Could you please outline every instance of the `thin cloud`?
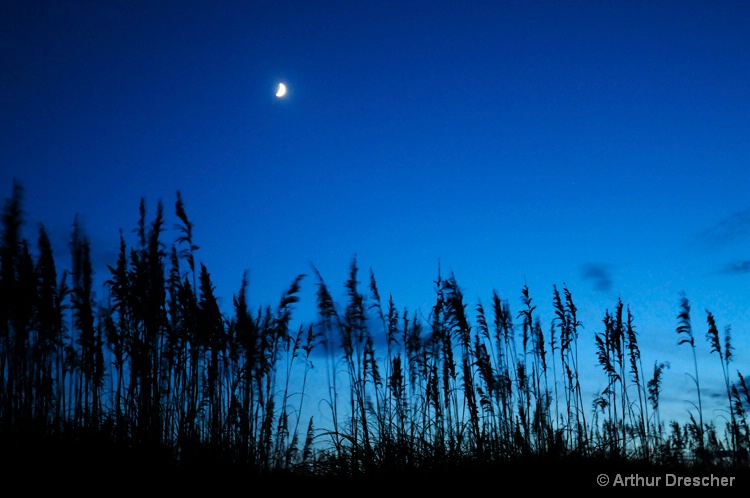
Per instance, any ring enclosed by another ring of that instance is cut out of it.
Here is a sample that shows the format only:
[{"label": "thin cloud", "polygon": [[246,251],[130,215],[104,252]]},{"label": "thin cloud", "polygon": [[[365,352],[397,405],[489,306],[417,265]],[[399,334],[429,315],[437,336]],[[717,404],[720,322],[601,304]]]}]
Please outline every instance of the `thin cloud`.
[{"label": "thin cloud", "polygon": [[596,291],[603,292],[607,292],[611,290],[613,286],[613,279],[608,265],[599,263],[588,263],[582,267],[582,279],[585,281],[590,281]]},{"label": "thin cloud", "polygon": [[733,244],[750,238],[750,208],[737,212],[709,227],[699,234],[699,238],[704,242],[712,246],[722,245],[721,246]]},{"label": "thin cloud", "polygon": [[[740,395],[740,398],[744,407],[746,411],[750,411],[750,394],[743,387],[741,383],[738,382],[734,384]],[[750,386],[750,376],[744,376],[743,378],[745,386]]]},{"label": "thin cloud", "polygon": [[[713,383],[709,383],[705,386],[702,386],[701,390],[707,401],[708,401],[718,407],[724,406],[728,403],[727,396],[726,386],[721,380]],[[731,385],[736,389],[739,396],[738,400],[746,411],[750,409],[750,400],[747,393],[738,381],[730,379]],[[750,386],[750,376],[743,376],[743,380],[746,386]]]},{"label": "thin cloud", "polygon": [[721,274],[732,275],[737,275],[750,273],[750,260],[745,260],[727,264],[720,271]]}]

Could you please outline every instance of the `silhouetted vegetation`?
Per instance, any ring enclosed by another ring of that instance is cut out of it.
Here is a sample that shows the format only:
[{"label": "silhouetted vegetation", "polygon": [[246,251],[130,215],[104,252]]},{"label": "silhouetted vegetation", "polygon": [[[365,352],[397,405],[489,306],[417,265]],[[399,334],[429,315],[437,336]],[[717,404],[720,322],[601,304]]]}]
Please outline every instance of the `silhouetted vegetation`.
[{"label": "silhouetted vegetation", "polygon": [[[549,464],[564,470],[583,462],[671,468],[747,469],[750,443],[746,409],[750,394],[742,373],[731,374],[732,346],[728,327],[721,338],[713,314],[706,310],[707,342],[719,359],[727,391],[727,421],[706,420],[702,408],[697,363],[694,378],[697,393],[696,414],[687,424],[661,421],[659,407],[664,362],[643,365],[632,313],[622,301],[606,312],[595,338],[596,356],[607,384],[591,406],[584,403],[579,376],[579,323],[576,304],[567,286],[552,289],[553,316],[546,331],[528,287],[521,288],[519,311],[494,292],[487,308],[477,303],[472,324],[456,277],[436,274],[435,301],[426,318],[382,298],[372,271],[363,287],[356,259],[351,261],[343,306],[338,306],[319,271],[294,277],[277,305],[250,310],[245,277],[233,300],[233,315],[222,314],[208,268],[197,260],[193,229],[179,191],[175,208],[179,236],[173,243],[161,240],[166,222],[161,202],[150,220],[142,199],[134,248],[120,235],[118,260],[111,262],[100,302],[94,296],[90,241],[76,221],[70,239],[70,271],[59,272],[46,229],[40,225],[34,251],[23,236],[23,190],[17,183],[4,205],[0,254],[0,431],[5,455],[20,465],[83,471],[124,468],[163,473],[213,468],[255,477],[283,476],[333,478],[478,474],[499,465]],[[318,315],[305,325],[291,326],[302,282],[311,279],[316,287]],[[329,383],[327,400],[309,400],[305,392],[313,358],[322,359]],[[676,318],[676,344],[696,347],[689,300],[683,296]],[[320,428],[305,413],[305,403],[324,404],[330,412],[330,424]]]}]

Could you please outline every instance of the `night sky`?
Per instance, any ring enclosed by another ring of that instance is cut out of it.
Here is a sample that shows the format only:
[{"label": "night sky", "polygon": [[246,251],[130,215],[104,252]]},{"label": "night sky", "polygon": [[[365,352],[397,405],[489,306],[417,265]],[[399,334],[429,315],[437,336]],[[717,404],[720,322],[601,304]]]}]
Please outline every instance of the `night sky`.
[{"label": "night sky", "polygon": [[[174,241],[176,191],[180,191],[195,229],[196,258],[206,265],[227,314],[247,270],[250,307],[274,306],[297,275],[306,274],[295,319],[315,320],[315,266],[342,304],[351,260],[356,257],[364,292],[372,269],[384,300],[391,294],[399,309],[429,315],[437,273],[456,276],[471,316],[477,303],[490,304],[493,289],[519,311],[522,286],[527,285],[546,330],[552,318],[552,288],[569,288],[579,309],[581,362],[588,395],[603,388],[607,380],[594,355],[594,334],[603,330],[603,315],[621,300],[633,311],[645,367],[668,361],[662,397],[662,418],[685,417],[694,399],[692,354],[675,333],[681,291],[690,299],[705,404],[718,395],[717,409],[727,408],[720,362],[705,339],[707,308],[714,314],[721,332],[730,325],[735,354],[731,375],[750,375],[750,5],[744,1],[507,1],[489,2],[347,1],[2,1],[0,12],[0,184],[9,199],[14,179],[24,185],[25,237],[35,242],[39,222],[50,232],[59,268],[68,264],[71,228],[77,214],[91,242],[98,298],[103,298],[108,265],[116,263],[120,229],[131,246],[143,197],[150,222],[161,199],[167,218],[164,242]],[[283,99],[274,96],[280,81],[289,87]]]}]

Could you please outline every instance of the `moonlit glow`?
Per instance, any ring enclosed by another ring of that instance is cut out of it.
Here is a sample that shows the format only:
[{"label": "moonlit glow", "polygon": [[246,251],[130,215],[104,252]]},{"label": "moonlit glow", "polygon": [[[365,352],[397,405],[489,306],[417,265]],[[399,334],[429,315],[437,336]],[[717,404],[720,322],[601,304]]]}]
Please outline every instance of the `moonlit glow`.
[{"label": "moonlit glow", "polygon": [[287,90],[286,85],[282,83],[279,83],[278,89],[276,93],[276,96],[280,98],[284,96],[286,94]]}]

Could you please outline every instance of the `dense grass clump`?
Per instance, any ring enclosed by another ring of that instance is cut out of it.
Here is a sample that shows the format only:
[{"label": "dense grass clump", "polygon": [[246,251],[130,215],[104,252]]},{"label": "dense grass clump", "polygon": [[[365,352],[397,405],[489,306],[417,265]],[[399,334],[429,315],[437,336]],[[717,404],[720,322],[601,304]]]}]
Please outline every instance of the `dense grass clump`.
[{"label": "dense grass clump", "polygon": [[[518,469],[540,468],[549,476],[575,473],[590,484],[598,472],[650,472],[679,471],[747,472],[750,437],[746,410],[750,396],[743,374],[729,371],[733,350],[729,328],[721,335],[711,312],[706,311],[707,341],[718,357],[726,387],[727,418],[707,419],[703,411],[697,365],[695,375],[697,402],[688,424],[661,421],[659,410],[664,363],[643,364],[632,312],[621,300],[604,313],[603,328],[594,335],[597,359],[607,386],[587,405],[581,389],[577,306],[568,287],[552,287],[553,314],[546,329],[527,286],[521,289],[519,311],[493,292],[488,309],[479,303],[470,314],[456,277],[436,274],[435,301],[425,318],[382,299],[372,270],[363,289],[356,258],[350,262],[344,304],[337,304],[318,270],[294,278],[276,306],[250,311],[246,278],[234,298],[231,317],[221,312],[208,269],[197,260],[193,229],[178,191],[175,210],[179,235],[171,244],[162,240],[165,218],[161,202],[149,223],[142,200],[135,247],[129,247],[121,235],[118,259],[110,264],[101,303],[95,299],[89,241],[77,222],[72,228],[70,270],[60,273],[45,228],[40,226],[35,246],[22,237],[22,189],[16,184],[3,212],[0,263],[0,438],[6,469],[34,468],[67,475],[83,472],[115,479],[129,475],[192,483],[196,475],[220,476],[219,481],[261,479],[289,483],[366,482],[408,476],[411,482],[438,483],[460,478],[479,480],[513,478]],[[315,281],[317,315],[298,327],[292,317],[305,279]],[[696,348],[689,300],[683,296],[677,315],[677,344]],[[325,400],[308,400],[307,389],[314,358],[323,364],[329,383]],[[309,403],[327,407],[330,424],[320,427],[304,415]]]}]

